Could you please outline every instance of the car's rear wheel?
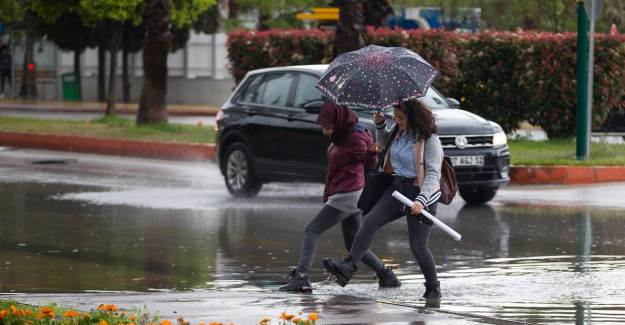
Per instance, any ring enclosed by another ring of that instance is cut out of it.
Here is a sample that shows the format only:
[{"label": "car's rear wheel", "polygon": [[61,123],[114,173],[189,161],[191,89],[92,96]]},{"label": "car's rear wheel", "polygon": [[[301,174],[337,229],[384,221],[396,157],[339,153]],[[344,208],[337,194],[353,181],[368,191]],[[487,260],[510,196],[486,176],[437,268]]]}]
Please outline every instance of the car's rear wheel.
[{"label": "car's rear wheel", "polygon": [[249,151],[245,145],[238,143],[230,145],[225,156],[224,163],[224,176],[226,185],[229,192],[236,197],[250,197],[254,196],[260,191],[262,184],[258,179],[253,169],[253,165]]},{"label": "car's rear wheel", "polygon": [[478,204],[485,203],[491,200],[496,195],[497,189],[485,188],[481,189],[479,188],[477,189],[460,189],[459,192],[462,197],[467,203],[474,204]]}]

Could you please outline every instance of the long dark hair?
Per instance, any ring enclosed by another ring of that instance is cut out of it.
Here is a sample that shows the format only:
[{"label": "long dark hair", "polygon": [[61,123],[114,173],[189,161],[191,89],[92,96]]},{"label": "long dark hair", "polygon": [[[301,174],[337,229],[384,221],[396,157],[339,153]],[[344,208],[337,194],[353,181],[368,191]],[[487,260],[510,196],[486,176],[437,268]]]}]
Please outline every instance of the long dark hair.
[{"label": "long dark hair", "polygon": [[437,133],[438,131],[435,118],[430,109],[425,106],[422,102],[416,99],[412,99],[407,101],[402,102],[399,108],[406,114],[407,122],[407,128],[414,138],[418,130],[419,136],[418,140],[426,140],[433,134]]}]

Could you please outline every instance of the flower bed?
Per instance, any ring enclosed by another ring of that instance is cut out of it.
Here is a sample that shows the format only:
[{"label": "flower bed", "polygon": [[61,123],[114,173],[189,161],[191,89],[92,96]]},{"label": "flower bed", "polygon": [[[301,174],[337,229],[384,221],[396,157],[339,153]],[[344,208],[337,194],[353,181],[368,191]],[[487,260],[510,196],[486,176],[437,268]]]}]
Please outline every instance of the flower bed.
[{"label": "flower bed", "polygon": [[[157,315],[152,315],[141,309],[121,310],[114,304],[103,304],[88,312],[64,308],[53,305],[39,307],[21,304],[13,301],[0,301],[0,325],[63,325],[67,324],[76,325],[170,325],[174,323],[170,320],[162,319]],[[275,321],[270,317],[264,317],[259,320],[260,325],[269,325],[273,324],[284,325],[314,325],[319,318],[318,313],[310,313],[306,315],[302,313],[294,314],[283,312]],[[174,321],[178,325],[192,325],[181,316]],[[225,325],[218,322],[200,322],[196,325]]]}]

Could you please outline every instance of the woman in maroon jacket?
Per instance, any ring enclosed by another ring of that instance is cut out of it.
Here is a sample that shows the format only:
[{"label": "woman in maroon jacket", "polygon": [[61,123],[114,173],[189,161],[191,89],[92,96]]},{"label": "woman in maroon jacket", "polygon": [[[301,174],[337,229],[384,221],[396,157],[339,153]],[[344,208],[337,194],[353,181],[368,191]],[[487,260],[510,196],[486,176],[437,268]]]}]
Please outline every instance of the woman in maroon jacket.
[{"label": "woman in maroon jacket", "polygon": [[[369,150],[373,143],[371,134],[368,130],[357,123],[357,115],[353,112],[344,107],[338,107],[327,101],[323,106],[317,121],[321,126],[323,134],[330,137],[331,143],[327,150],[328,160],[328,166],[323,199],[324,205],[319,212],[305,228],[300,260],[298,266],[291,271],[289,283],[279,289],[283,291],[300,292],[312,292],[312,287],[310,281],[309,272],[316,253],[317,245],[321,234],[341,222],[345,246],[350,249],[355,235],[360,227],[361,217],[361,212],[356,206],[364,185],[365,169],[374,169],[377,162],[377,156]],[[397,287],[401,284],[394,273],[375,255],[371,251],[367,251],[362,261],[376,272],[380,287]]]}]

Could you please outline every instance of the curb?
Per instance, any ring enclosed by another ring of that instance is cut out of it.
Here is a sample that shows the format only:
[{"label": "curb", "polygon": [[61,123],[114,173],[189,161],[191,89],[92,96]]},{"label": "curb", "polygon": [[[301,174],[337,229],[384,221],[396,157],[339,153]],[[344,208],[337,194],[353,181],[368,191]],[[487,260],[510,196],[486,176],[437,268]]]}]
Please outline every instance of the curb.
[{"label": "curb", "polygon": [[89,137],[39,133],[0,132],[0,146],[9,146],[27,148],[52,150],[76,152],[98,154],[174,160],[195,161],[213,160],[215,155],[215,144],[209,144],[150,141],[144,141],[126,140],[106,138],[107,139]]},{"label": "curb", "polygon": [[524,185],[545,185],[549,184],[562,185],[589,184],[596,183],[625,181],[625,166],[525,166],[521,167],[511,167],[510,172],[511,184]]}]

